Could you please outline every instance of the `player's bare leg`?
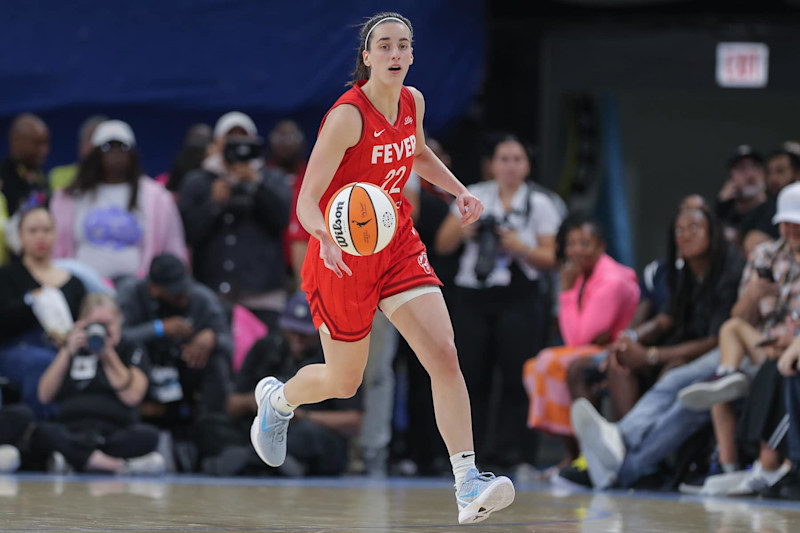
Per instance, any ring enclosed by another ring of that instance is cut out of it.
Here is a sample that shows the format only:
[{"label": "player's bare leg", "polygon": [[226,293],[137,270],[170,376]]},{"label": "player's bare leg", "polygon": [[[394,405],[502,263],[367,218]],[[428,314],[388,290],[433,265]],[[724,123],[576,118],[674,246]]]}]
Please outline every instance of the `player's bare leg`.
[{"label": "player's bare leg", "polygon": [[406,340],[430,376],[437,425],[448,449],[456,478],[456,497],[459,509],[459,523],[472,523],[484,520],[494,511],[507,507],[514,501],[514,486],[507,477],[495,477],[491,474],[479,474],[475,464],[469,395],[458,361],[451,321],[442,295],[439,291],[420,295],[405,303],[392,313],[390,319]]},{"label": "player's bare leg", "polygon": [[334,341],[328,333],[320,332],[325,359],[325,363],[308,365],[302,368],[285,385],[275,378],[270,376],[262,379],[256,387],[255,395],[258,406],[258,412],[251,427],[251,441],[260,458],[269,465],[276,467],[282,465],[286,456],[286,441],[289,423],[293,415],[294,409],[300,405],[314,403],[333,398],[349,398],[355,394],[361,382],[366,364],[369,348],[369,336],[355,342]]}]

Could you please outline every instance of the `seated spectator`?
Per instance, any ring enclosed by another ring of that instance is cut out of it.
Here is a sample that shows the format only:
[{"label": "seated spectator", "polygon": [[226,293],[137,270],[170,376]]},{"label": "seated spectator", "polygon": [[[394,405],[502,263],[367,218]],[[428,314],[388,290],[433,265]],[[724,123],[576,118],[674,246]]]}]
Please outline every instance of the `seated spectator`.
[{"label": "seated spectator", "polygon": [[[709,412],[688,410],[676,401],[678,393],[685,387],[714,376],[720,361],[720,349],[715,349],[696,359],[664,374],[619,423],[612,424],[604,420],[587,401],[580,399],[573,404],[571,415],[577,436],[587,460],[590,478],[595,487],[606,488],[615,484],[628,488],[682,444],[687,438],[710,422]],[[744,270],[739,287],[739,296],[730,315],[746,320],[762,331],[771,326],[768,319],[782,309],[797,309],[800,301],[800,265],[795,257],[800,253],[800,224],[783,221],[780,225],[782,239],[760,245],[753,253]],[[771,266],[778,282],[780,298],[776,298],[774,288],[759,278],[757,272],[759,268]],[[778,220],[790,214],[779,201]],[[750,362],[745,360],[743,368]],[[659,350],[659,356],[666,350]],[[782,194],[792,189],[786,188]]]},{"label": "seated spectator", "polygon": [[654,382],[663,371],[693,360],[717,346],[717,335],[722,324],[728,317],[735,300],[744,261],[739,252],[724,240],[715,217],[706,207],[700,209],[681,207],[675,216],[668,245],[667,277],[672,297],[667,310],[633,330],[628,330],[609,350],[609,391],[617,416],[624,416],[633,406],[647,387]]},{"label": "seated spectator", "polygon": [[747,145],[740,145],[728,161],[729,178],[717,195],[716,213],[723,225],[725,237],[737,245],[744,253],[745,238],[751,230],[758,230],[774,238],[778,238],[778,232],[771,222],[775,206],[767,201],[764,160],[762,154]]},{"label": "seated spectator", "polygon": [[91,140],[94,131],[100,123],[104,122],[109,119],[102,115],[94,115],[85,119],[79,127],[78,138],[78,157],[77,162],[53,167],[48,174],[48,183],[51,191],[63,189],[71,185],[74,181],[78,171],[79,164],[91,151],[94,147]]},{"label": "seated spectator", "polygon": [[46,194],[48,190],[47,184],[43,171],[43,167],[50,149],[49,138],[49,129],[42,119],[35,115],[28,113],[19,114],[12,122],[9,131],[9,155],[4,161],[0,162],[0,186],[6,201],[9,216],[13,216],[22,204],[34,193],[41,193]]},{"label": "seated spectator", "polygon": [[138,423],[138,408],[147,390],[147,358],[141,347],[121,339],[121,317],[116,303],[108,295],[90,293],[83,301],[78,321],[38,384],[38,397],[44,405],[58,400],[60,408],[53,422],[38,423],[30,444],[40,454],[50,455],[57,451],[74,470],[140,474],[156,474],[164,472],[164,458],[155,451],[158,441],[156,428]]},{"label": "seated spectator", "polygon": [[171,253],[188,262],[188,258],[181,219],[170,194],[161,186],[142,174],[134,133],[126,122],[111,120],[99,124],[90,138],[94,147],[80,164],[75,181],[71,186],[55,193],[51,206],[56,225],[57,236],[54,257],[74,258],[93,267],[102,277],[116,281],[128,276],[143,277],[153,257],[161,253]]},{"label": "seated spectator", "polygon": [[21,450],[28,447],[27,441],[34,421],[34,415],[30,408],[22,404],[0,406],[0,474],[12,473],[18,470],[22,463],[22,455]]},{"label": "seated spectator", "polygon": [[[176,256],[164,254],[154,257],[146,279],[126,281],[118,289],[118,300],[124,319],[122,334],[124,339],[142,344],[146,349],[152,366],[150,374],[150,387],[142,407],[144,420],[170,431],[176,442],[189,442],[202,455],[203,451],[198,445],[197,430],[217,413],[224,413],[228,394],[233,346],[230,328],[223,308],[217,297],[206,287],[193,280],[182,263]],[[195,459],[179,466],[184,469],[193,469]]]},{"label": "seated spectator", "polygon": [[197,280],[211,288],[229,305],[239,304],[248,309],[271,328],[275,327],[277,319],[286,302],[286,266],[282,245],[282,234],[287,225],[291,199],[284,172],[272,172],[264,167],[263,150],[252,120],[242,113],[232,112],[220,118],[214,130],[215,140],[203,169],[193,171],[186,176],[179,192],[178,204],[186,229],[187,240],[192,250],[193,272]]},{"label": "seated spectator", "polygon": [[[280,329],[257,341],[249,353],[240,372],[236,377],[235,390],[228,400],[228,413],[240,421],[243,444],[226,450],[218,458],[206,464],[206,472],[227,475],[263,471],[268,468],[257,456],[249,441],[249,429],[258,408],[252,392],[263,376],[273,376],[281,380],[289,379],[304,365],[324,362],[319,334],[313,323],[309,306],[304,293],[298,291],[293,295],[279,321]],[[347,470],[349,441],[359,433],[363,414],[361,396],[359,391],[354,397],[347,399],[333,399],[296,409],[289,428],[293,438],[288,440],[287,461],[279,468],[283,475],[341,475]]]},{"label": "seated spectator", "polygon": [[39,378],[52,361],[78,313],[80,303],[86,292],[83,283],[67,271],[54,265],[51,259],[55,236],[54,222],[46,208],[40,206],[21,212],[18,231],[21,249],[21,257],[0,269],[0,374],[9,379],[19,390],[23,401],[35,410],[37,417],[44,418],[50,415],[53,409],[44,407],[37,399],[37,389]]},{"label": "seated spectator", "polygon": [[632,269],[618,263],[605,253],[605,235],[598,223],[585,216],[573,215],[565,220],[557,236],[557,257],[561,265],[560,282],[561,286],[559,320],[561,333],[565,346],[544,349],[525,363],[523,377],[530,400],[528,426],[565,438],[565,457],[560,466],[565,467],[577,458],[578,452],[569,417],[571,398],[566,382],[568,366],[577,359],[596,354],[613,341],[630,321],[636,309],[640,293],[635,273]]}]

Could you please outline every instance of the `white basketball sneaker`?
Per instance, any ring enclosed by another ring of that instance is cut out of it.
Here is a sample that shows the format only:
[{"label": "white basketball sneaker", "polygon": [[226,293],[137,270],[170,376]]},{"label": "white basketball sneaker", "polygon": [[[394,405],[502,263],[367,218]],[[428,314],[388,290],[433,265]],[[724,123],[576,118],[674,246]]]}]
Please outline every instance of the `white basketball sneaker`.
[{"label": "white basketball sneaker", "polygon": [[259,381],[255,389],[255,396],[258,407],[258,412],[251,426],[250,436],[252,445],[260,458],[268,465],[275,467],[281,466],[285,462],[287,446],[286,440],[289,422],[293,418],[294,412],[286,416],[281,414],[274,409],[270,401],[270,397],[283,383],[273,377],[265,377]]},{"label": "white basketball sneaker", "polygon": [[11,473],[15,472],[19,469],[21,462],[19,449],[11,445],[0,445],[0,473]]},{"label": "white basketball sneaker", "polygon": [[504,476],[498,477],[489,472],[479,473],[477,469],[471,469],[467,472],[465,480],[460,489],[456,491],[456,498],[459,511],[458,520],[460,524],[476,523],[485,520],[493,512],[507,507],[514,501],[515,491],[513,484],[510,479]]}]

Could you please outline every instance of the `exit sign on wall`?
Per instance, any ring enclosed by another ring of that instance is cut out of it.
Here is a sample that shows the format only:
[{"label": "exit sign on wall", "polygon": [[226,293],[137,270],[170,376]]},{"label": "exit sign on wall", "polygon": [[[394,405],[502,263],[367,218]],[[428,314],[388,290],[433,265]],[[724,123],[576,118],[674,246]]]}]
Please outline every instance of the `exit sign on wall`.
[{"label": "exit sign on wall", "polygon": [[761,88],[766,86],[768,79],[768,62],[769,50],[767,45],[762,43],[718,43],[717,48],[716,79],[719,86],[729,88]]}]

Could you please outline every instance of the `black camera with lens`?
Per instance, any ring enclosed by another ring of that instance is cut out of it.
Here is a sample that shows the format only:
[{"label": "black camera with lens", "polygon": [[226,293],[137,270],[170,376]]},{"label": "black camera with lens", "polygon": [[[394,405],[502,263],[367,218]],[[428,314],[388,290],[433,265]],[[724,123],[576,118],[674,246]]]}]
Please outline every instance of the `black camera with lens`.
[{"label": "black camera with lens", "polygon": [[477,260],[475,266],[475,274],[478,281],[484,282],[495,268],[499,246],[499,237],[497,229],[502,225],[496,217],[490,215],[481,218],[476,222],[477,226],[476,238],[478,245],[478,251]]},{"label": "black camera with lens", "polygon": [[223,158],[227,164],[233,164],[241,162],[248,162],[263,156],[264,152],[264,142],[262,138],[258,138],[238,136],[232,136],[227,138],[223,150]]},{"label": "black camera with lens", "polygon": [[108,335],[108,330],[105,325],[96,322],[88,325],[85,329],[87,337],[87,347],[90,352],[98,356],[103,351]]}]

